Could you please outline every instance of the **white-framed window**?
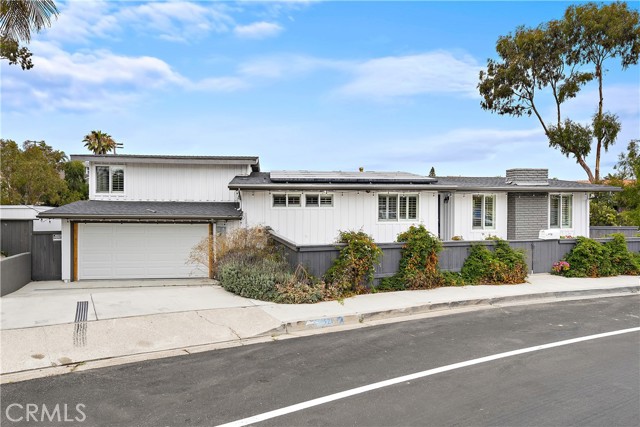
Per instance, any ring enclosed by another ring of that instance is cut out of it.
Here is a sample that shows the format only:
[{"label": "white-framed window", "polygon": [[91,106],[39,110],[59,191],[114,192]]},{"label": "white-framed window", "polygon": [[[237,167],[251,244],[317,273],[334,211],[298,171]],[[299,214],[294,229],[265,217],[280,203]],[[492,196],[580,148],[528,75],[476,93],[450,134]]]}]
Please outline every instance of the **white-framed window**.
[{"label": "white-framed window", "polygon": [[549,199],[549,228],[559,228],[561,229],[573,227],[573,195],[569,194],[550,194]]},{"label": "white-framed window", "polygon": [[272,207],[300,207],[302,206],[301,202],[302,198],[301,194],[285,194],[272,194]]},{"label": "white-framed window", "polygon": [[412,220],[417,220],[418,214],[418,195],[390,194],[378,194],[378,221],[385,221]]},{"label": "white-framed window", "polygon": [[96,177],[95,181],[96,187],[96,193],[113,193],[117,194],[124,193],[125,173],[125,168],[121,165],[98,165],[95,167]]},{"label": "white-framed window", "polygon": [[305,194],[305,207],[333,207],[333,194]]},{"label": "white-framed window", "polygon": [[495,215],[496,197],[492,194],[474,194],[472,197],[472,229],[495,229]]}]

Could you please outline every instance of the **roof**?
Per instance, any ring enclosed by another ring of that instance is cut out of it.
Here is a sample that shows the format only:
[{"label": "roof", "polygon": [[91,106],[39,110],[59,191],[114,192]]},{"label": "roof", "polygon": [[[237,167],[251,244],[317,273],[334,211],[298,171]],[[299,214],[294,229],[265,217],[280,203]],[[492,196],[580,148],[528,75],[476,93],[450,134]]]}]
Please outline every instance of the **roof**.
[{"label": "roof", "polygon": [[149,163],[162,164],[178,162],[185,164],[246,164],[251,165],[253,171],[260,171],[259,156],[192,156],[170,155],[144,155],[122,154],[89,155],[81,154],[73,154],[70,156],[71,160],[96,162],[125,164],[130,163]]},{"label": "roof", "polygon": [[[404,179],[405,175],[399,175],[397,179],[392,179],[394,173],[379,173],[388,175],[388,180],[365,180],[354,181],[334,179],[318,180],[322,173],[314,172],[309,179],[294,179],[296,175],[286,178],[284,172],[253,172],[247,176],[236,176],[229,184],[229,189],[299,190],[312,189],[335,190],[363,189],[382,190],[429,190],[440,191],[447,190],[470,191],[484,191],[535,192],[570,191],[600,192],[621,191],[618,187],[552,179],[548,179],[548,185],[520,185],[506,182],[506,177],[436,177],[435,179],[411,174],[405,176],[419,177],[415,179]],[[335,171],[328,174],[337,174]],[[277,174],[275,180],[273,173]]]},{"label": "roof", "polygon": [[213,219],[241,219],[242,213],[238,203],[230,202],[169,202],[135,201],[106,201],[86,200],[68,204],[39,214],[39,218],[55,218],[89,220],[169,220],[196,221],[207,222]]}]

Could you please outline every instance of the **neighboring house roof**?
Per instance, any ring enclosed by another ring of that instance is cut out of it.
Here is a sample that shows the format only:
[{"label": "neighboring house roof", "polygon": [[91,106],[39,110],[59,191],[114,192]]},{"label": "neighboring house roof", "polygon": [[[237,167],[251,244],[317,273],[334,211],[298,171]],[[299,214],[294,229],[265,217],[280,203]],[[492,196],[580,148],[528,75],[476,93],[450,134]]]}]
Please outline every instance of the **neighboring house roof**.
[{"label": "neighboring house roof", "polygon": [[212,219],[241,219],[242,213],[238,203],[230,202],[159,202],[137,201],[106,201],[86,200],[68,204],[39,214],[39,218],[55,218],[89,220],[171,220],[194,221],[208,221]]},{"label": "neighboring house roof", "polygon": [[168,155],[141,155],[119,154],[91,155],[74,154],[70,156],[71,160],[96,162],[125,164],[130,163],[165,164],[170,163],[193,164],[218,165],[223,164],[248,164],[252,166],[252,171],[260,171],[259,156],[190,156]]},{"label": "neighboring house roof", "polygon": [[[229,189],[280,190],[311,190],[315,189],[322,190],[374,189],[389,190],[417,190],[421,189],[432,190],[485,191],[532,192],[573,191],[598,192],[620,191],[620,187],[615,187],[552,179],[548,179],[548,185],[520,185],[507,182],[505,177],[441,177],[431,178],[418,175],[401,173],[362,172],[363,175],[376,176],[384,177],[384,179],[347,179],[351,177],[360,177],[358,172],[346,173],[344,180],[338,172],[288,172],[290,176],[281,171],[276,172],[253,172],[247,176],[236,176],[229,185]],[[327,176],[335,178],[330,180]]]}]

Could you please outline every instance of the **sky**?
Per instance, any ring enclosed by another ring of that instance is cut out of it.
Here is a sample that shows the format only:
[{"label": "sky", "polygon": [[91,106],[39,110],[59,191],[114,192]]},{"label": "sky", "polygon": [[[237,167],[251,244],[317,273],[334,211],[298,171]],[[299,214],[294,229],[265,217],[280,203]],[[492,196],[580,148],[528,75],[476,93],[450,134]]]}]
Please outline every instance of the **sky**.
[{"label": "sky", "polygon": [[[87,154],[81,139],[92,130],[102,130],[124,145],[123,154],[224,155],[258,155],[263,170],[358,170],[405,171],[426,175],[433,166],[438,175],[497,176],[514,167],[548,167],[550,177],[586,180],[586,174],[574,160],[549,147],[541,127],[534,117],[511,118],[482,110],[476,84],[488,58],[496,58],[495,42],[520,25],[532,26],[561,17],[569,2],[390,2],[298,1],[281,2],[179,1],[55,1],[61,13],[51,26],[34,37],[29,45],[35,67],[27,72],[1,61],[1,137],[17,141],[42,140],[68,154]],[[604,107],[619,116],[623,128],[616,143],[602,158],[603,176],[610,171],[629,141],[640,137],[640,68],[634,65],[623,72],[616,59],[606,62]],[[597,107],[597,85],[591,82],[564,109],[576,121],[589,121]],[[541,103],[545,119],[554,117],[551,103]]]}]

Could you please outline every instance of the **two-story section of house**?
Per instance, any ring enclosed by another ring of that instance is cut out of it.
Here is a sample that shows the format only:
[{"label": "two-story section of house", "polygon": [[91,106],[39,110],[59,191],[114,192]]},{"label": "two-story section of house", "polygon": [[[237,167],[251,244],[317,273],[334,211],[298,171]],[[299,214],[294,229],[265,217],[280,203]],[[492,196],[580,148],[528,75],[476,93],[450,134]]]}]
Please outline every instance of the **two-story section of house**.
[{"label": "two-story section of house", "polygon": [[192,249],[205,238],[238,226],[242,215],[236,193],[228,188],[229,182],[235,177],[259,171],[259,159],[255,156],[192,156],[124,155],[72,155],[70,159],[85,162],[89,186],[89,200],[72,203],[40,214],[41,218],[60,218],[62,222],[62,280],[208,277],[209,269],[187,262]]}]

